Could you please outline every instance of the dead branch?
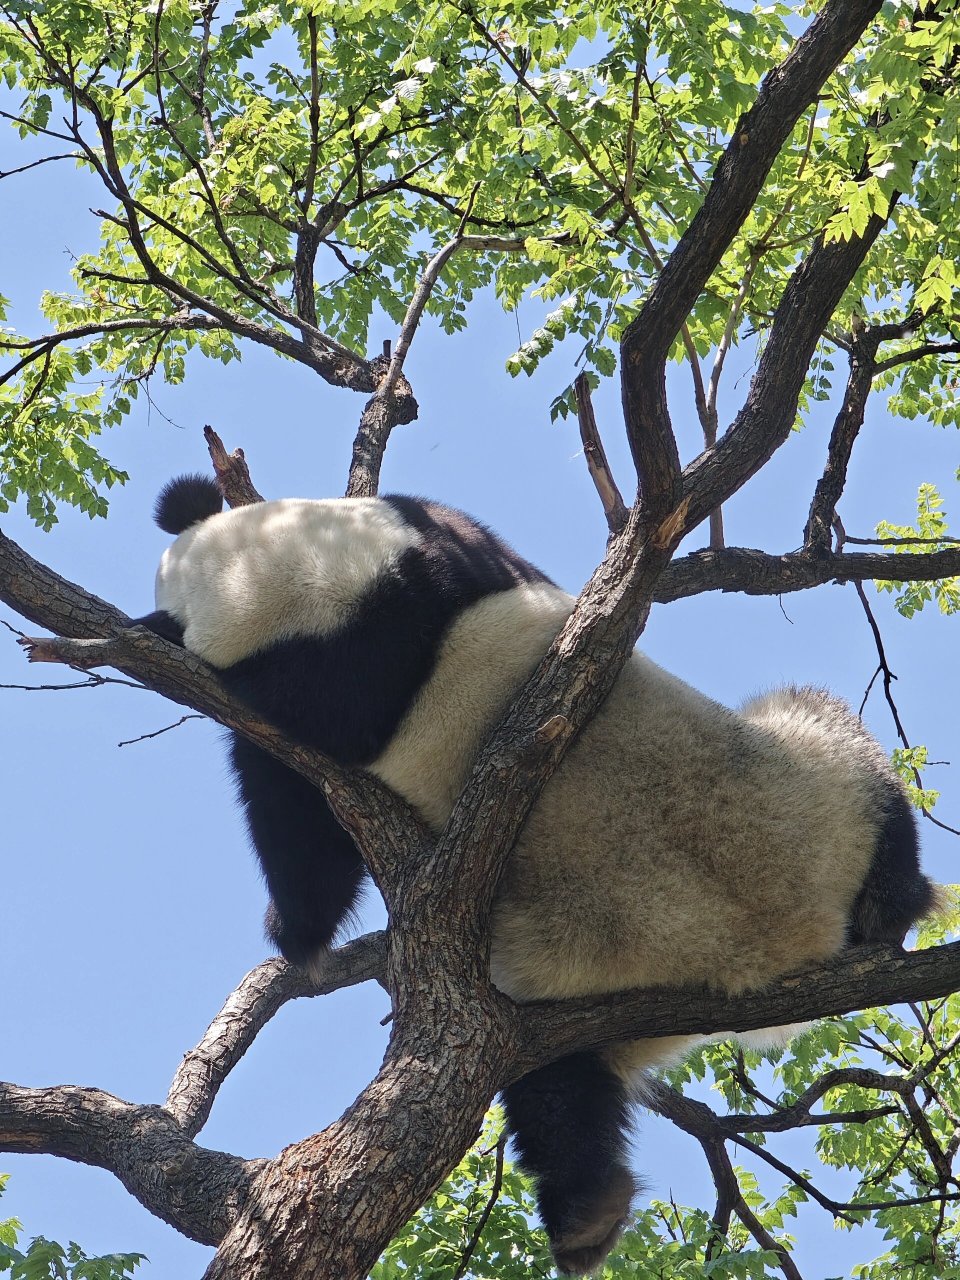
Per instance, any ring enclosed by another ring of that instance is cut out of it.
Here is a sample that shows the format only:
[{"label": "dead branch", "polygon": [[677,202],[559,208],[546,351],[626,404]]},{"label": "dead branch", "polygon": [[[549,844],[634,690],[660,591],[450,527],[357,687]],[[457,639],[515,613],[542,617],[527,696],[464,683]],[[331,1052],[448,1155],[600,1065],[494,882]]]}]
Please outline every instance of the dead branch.
[{"label": "dead branch", "polygon": [[232,508],[259,502],[264,500],[253,484],[243,450],[240,446],[231,453],[227,453],[220,436],[207,424],[204,428],[204,435],[217,480],[217,484],[227,504]]},{"label": "dead branch", "polygon": [[194,713],[189,713],[181,716],[178,720],[155,731],[144,733],[132,739],[119,741],[116,746],[120,748],[156,738],[174,730],[190,720],[203,719],[201,715]]},{"label": "dead branch", "polygon": [[588,377],[585,373],[580,373],[574,384],[580,433],[588,469],[601,501],[611,534],[619,533],[626,523],[627,510],[609,465],[599,432],[593,408]]}]

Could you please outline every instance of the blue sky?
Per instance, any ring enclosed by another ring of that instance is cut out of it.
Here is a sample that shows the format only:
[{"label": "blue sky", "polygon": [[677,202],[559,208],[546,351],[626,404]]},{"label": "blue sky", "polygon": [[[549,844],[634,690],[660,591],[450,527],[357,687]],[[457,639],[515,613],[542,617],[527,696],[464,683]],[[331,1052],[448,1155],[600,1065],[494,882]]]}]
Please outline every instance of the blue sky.
[{"label": "blue sky", "polygon": [[[119,687],[65,692],[0,692],[3,859],[0,904],[0,1078],[27,1084],[93,1084],[136,1102],[162,1101],[175,1067],[244,972],[266,955],[260,925],[265,896],[235,808],[218,727],[196,720],[149,742],[116,745],[179,719],[181,712],[154,695]],[[384,469],[383,489],[434,496],[482,518],[565,587],[576,592],[604,552],[606,529],[572,423],[550,424],[548,402],[572,378],[574,350],[560,348],[533,379],[510,380],[503,362],[517,344],[517,321],[482,296],[464,333],[447,339],[425,324],[406,365],[421,407],[419,421],[396,432]],[[129,423],[102,442],[107,456],[130,472],[130,484],[113,493],[109,520],[92,522],[68,510],[49,536],[34,529],[20,510],[0,518],[1,530],[60,572],[135,615],[151,610],[155,566],[168,540],[149,518],[156,492],[171,475],[208,466],[201,427],[212,423],[229,447],[243,445],[258,488],[267,496],[327,496],[341,491],[362,400],[258,349],[245,349],[243,363],[225,368],[194,361],[183,388],[152,387],[155,409],[140,400]],[[784,680],[828,685],[857,705],[877,661],[853,588],[835,586],[778,599],[710,596],[654,609],[641,644],[655,660],[726,704]],[[265,1157],[336,1118],[376,1070],[385,1041],[386,997],[370,986],[285,1007],[227,1081],[200,1140],[208,1146]],[[89,1251],[141,1250],[151,1257],[148,1277],[200,1275],[208,1253],[149,1216],[110,1175],[46,1157],[0,1156],[0,1169],[13,1175],[0,1212],[22,1217],[27,1233],[76,1240]],[[36,305],[41,288],[67,288],[70,256],[93,246],[99,191],[69,166],[50,165],[0,184],[0,291],[14,300],[13,323],[28,333],[46,331]],[[958,450],[954,433],[888,418],[878,397],[870,406],[841,510],[848,532],[868,537],[879,518],[910,522],[920,482],[935,481],[953,509]],[[928,744],[933,760],[959,762],[954,689],[956,622],[929,612],[906,623],[883,596],[876,601],[901,713],[911,740]],[[833,410],[819,405],[816,414],[725,512],[728,542],[778,551],[797,547]],[[642,1118],[636,1160],[652,1194],[712,1203],[699,1149],[670,1126]],[[879,1251],[879,1242],[834,1232],[822,1210],[806,1209],[798,1220],[798,1263],[812,1275],[832,1274]],[[632,489],[615,383],[595,397],[601,430],[625,495]],[[27,667],[12,634],[0,631],[0,683],[61,682],[71,673]],[[687,370],[671,376],[671,405],[685,458],[699,450]],[[923,823],[926,863],[941,881],[958,880],[956,840]],[[927,780],[944,792],[938,813],[947,821],[960,821],[958,769],[940,765]],[[745,345],[726,375],[728,410],[743,394],[755,350]],[[891,718],[875,692],[866,719],[888,747],[895,745]],[[15,136],[0,133],[0,171],[14,166]],[[524,339],[541,316],[532,302],[519,312]],[[396,335],[385,320],[371,332],[370,351]],[[383,912],[370,893],[362,927],[378,926]]]}]

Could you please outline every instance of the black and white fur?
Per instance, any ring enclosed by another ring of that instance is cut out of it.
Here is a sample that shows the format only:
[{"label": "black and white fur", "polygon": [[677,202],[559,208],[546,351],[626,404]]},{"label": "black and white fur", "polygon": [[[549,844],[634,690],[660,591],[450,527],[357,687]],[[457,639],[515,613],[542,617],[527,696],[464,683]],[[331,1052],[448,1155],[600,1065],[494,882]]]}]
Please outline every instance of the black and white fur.
[{"label": "black and white fur", "polygon": [[[914,819],[905,793],[877,743],[843,704],[820,690],[785,688],[750,701],[737,714],[711,701],[635,652],[606,702],[546,788],[522,833],[501,882],[494,914],[491,976],[500,988],[519,1001],[697,981],[734,993],[864,941],[897,940],[937,903],[935,886],[920,872]],[[443,826],[478,749],[566,620],[573,600],[484,527],[458,511],[410,497],[278,501],[223,511],[213,481],[187,476],[168,485],[158,501],[157,523],[179,536],[163,556],[156,580],[156,612],[141,621],[210,662],[233,692],[294,739],[371,771],[405,797],[434,829]],[[503,1093],[520,1162],[536,1178],[539,1208],[560,1270],[574,1275],[598,1267],[624,1227],[635,1188],[626,1160],[629,1104],[646,1068],[665,1063],[695,1041],[676,1036],[571,1055],[523,1078]],[[358,853],[315,787],[236,735],[231,753],[251,833],[270,892],[267,932],[288,960],[305,964],[328,946],[353,905],[365,871]]]}]

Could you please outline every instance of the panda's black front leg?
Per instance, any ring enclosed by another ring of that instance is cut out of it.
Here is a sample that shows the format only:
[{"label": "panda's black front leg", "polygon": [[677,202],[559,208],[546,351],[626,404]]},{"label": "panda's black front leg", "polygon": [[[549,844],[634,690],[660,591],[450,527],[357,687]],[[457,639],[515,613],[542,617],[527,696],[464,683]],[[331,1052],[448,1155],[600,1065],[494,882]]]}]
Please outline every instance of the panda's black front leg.
[{"label": "panda's black front leg", "polygon": [[539,1211],[560,1273],[580,1276],[597,1268],[615,1244],[627,1222],[636,1184],[626,1162],[629,1103],[624,1085],[597,1054],[587,1052],[570,1055],[525,1076],[503,1091],[502,1097],[521,1168],[535,1179]]},{"label": "panda's black front leg", "polygon": [[235,733],[232,740],[231,758],[252,839],[272,898],[266,919],[267,933],[286,959],[305,965],[329,944],[355,904],[365,868],[353,842],[334,817],[322,793],[300,775]]}]

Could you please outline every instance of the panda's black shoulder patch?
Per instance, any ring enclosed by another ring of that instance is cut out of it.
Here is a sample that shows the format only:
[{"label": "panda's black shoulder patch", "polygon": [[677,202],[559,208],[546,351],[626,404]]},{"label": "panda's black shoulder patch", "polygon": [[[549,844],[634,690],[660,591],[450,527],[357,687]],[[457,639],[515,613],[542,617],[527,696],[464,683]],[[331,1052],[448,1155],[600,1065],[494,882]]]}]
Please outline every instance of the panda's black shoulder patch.
[{"label": "panda's black shoulder patch", "polygon": [[297,741],[316,747],[345,764],[367,765],[384,750],[417,694],[434,670],[447,630],[459,615],[487,597],[550,581],[488,529],[460,511],[426,500],[401,495],[369,501],[382,501],[419,535],[415,542],[389,561],[339,626],[328,632],[282,639],[219,672],[222,680],[235,694]]},{"label": "panda's black shoulder patch", "polygon": [[166,484],[158,496],[154,511],[155,522],[164,531],[175,536],[180,534],[192,525],[220,512],[223,506],[223,498],[215,482],[211,477],[198,473],[177,477]]},{"label": "panda's black shoulder patch", "polygon": [[[422,551],[449,585],[462,583],[470,597],[474,599],[526,583],[551,581],[545,574],[518,554],[486,526],[461,511],[430,500],[402,495],[386,495],[383,499],[412,527],[423,536]],[[472,601],[464,598],[464,604]]]}]

